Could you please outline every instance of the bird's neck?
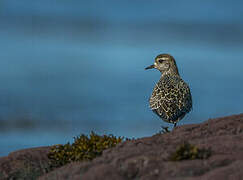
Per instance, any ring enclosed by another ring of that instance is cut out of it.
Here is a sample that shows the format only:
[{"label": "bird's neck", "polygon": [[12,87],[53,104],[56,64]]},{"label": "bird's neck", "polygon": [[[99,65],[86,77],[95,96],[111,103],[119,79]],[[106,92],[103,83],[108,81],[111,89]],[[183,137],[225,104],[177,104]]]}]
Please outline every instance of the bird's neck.
[{"label": "bird's neck", "polygon": [[169,70],[162,72],[161,73],[161,77],[163,77],[167,75],[170,76],[180,76],[177,68],[174,69],[170,68]]}]

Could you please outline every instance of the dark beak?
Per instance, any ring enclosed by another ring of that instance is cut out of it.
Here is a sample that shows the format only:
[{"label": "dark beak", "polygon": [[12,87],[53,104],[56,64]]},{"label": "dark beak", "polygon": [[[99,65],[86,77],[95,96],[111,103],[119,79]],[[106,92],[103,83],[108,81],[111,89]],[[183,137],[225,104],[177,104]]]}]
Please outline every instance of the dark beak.
[{"label": "dark beak", "polygon": [[145,70],[155,68],[154,64],[152,65],[151,65],[145,68]]}]

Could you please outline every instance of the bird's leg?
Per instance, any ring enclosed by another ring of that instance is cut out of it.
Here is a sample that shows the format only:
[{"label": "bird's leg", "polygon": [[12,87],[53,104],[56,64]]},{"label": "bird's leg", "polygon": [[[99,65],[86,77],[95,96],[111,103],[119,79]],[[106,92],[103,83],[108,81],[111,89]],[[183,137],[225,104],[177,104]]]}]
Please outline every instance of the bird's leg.
[{"label": "bird's leg", "polygon": [[172,128],[175,128],[177,124],[178,123],[174,123],[174,127]]}]

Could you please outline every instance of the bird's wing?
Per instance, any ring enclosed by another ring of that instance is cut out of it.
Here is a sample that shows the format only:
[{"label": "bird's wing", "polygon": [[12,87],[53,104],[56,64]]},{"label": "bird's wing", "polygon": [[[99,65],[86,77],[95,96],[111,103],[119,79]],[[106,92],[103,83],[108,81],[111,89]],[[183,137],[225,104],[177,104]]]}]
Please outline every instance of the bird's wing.
[{"label": "bird's wing", "polygon": [[182,111],[186,112],[187,114],[192,108],[192,99],[190,89],[188,85],[181,79],[178,85],[178,90],[177,88],[178,94],[178,108]]}]

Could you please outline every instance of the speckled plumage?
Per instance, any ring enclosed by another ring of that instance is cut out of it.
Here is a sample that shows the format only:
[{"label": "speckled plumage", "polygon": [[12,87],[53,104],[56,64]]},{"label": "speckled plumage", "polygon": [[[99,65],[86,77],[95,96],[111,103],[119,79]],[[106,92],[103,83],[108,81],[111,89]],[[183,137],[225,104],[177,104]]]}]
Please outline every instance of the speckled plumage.
[{"label": "speckled plumage", "polygon": [[166,76],[162,77],[156,85],[149,101],[150,103],[150,108],[159,116],[165,121],[171,123],[175,123],[184,117],[186,113],[187,113],[191,110],[192,104],[191,96],[189,87],[188,86],[179,76],[175,76],[165,75]]},{"label": "speckled plumage", "polygon": [[192,99],[189,86],[181,78],[178,71],[175,60],[171,55],[167,54],[161,54],[155,58],[155,63],[146,69],[156,68],[161,71],[161,78],[155,86],[149,101],[151,109],[163,120],[167,122],[175,124],[180,120],[192,109]]}]

